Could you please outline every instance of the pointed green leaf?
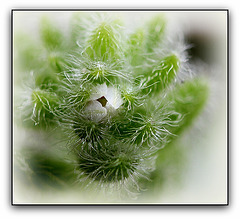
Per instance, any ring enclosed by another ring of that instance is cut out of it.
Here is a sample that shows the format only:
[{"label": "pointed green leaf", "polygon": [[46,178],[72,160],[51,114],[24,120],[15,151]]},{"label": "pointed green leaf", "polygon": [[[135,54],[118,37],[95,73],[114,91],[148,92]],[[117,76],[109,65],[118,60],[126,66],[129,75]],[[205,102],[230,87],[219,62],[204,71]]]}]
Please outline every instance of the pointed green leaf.
[{"label": "pointed green leaf", "polygon": [[[209,94],[209,89],[208,84],[204,80],[196,78],[192,80],[184,82],[183,84],[179,84],[169,95],[167,99],[168,101],[173,103],[172,104],[173,110],[182,115],[182,119],[177,126],[172,127],[168,127],[168,130],[172,133],[176,135],[180,134],[193,123],[194,119],[200,114],[206,104]],[[173,116],[171,119],[174,121],[176,118]]]},{"label": "pointed green leaf", "polygon": [[147,34],[146,48],[148,52],[152,52],[161,41],[163,38],[165,30],[166,24],[166,22],[164,16],[161,14],[160,14],[155,17],[151,19],[147,25]]},{"label": "pointed green leaf", "polygon": [[[38,69],[42,67],[42,58],[43,48],[40,46],[38,41],[34,41],[31,37],[25,34],[15,34],[14,37],[14,64],[17,69],[19,68],[23,70],[23,72],[28,73],[33,70]],[[16,73],[15,76],[19,76]]]},{"label": "pointed green leaf", "polygon": [[24,159],[24,165],[22,168],[22,163],[18,163],[15,168],[18,169],[18,175],[22,173],[26,180],[26,184],[31,183],[29,186],[33,185],[40,189],[61,189],[65,187],[73,185],[77,177],[74,171],[75,167],[74,160],[70,161],[70,159],[75,159],[70,153],[65,151],[61,147],[61,150],[53,148],[44,148],[44,142],[40,142],[38,147],[25,147],[20,151],[18,156],[21,156],[21,160]]},{"label": "pointed green leaf", "polygon": [[163,59],[155,66],[150,74],[145,75],[145,78],[143,84],[143,93],[148,93],[155,94],[160,91],[167,87],[174,79],[175,78],[180,65],[179,59],[175,54],[168,56]]},{"label": "pointed green leaf", "polygon": [[71,44],[73,47],[77,47],[77,45],[79,45],[83,46],[85,42],[86,39],[87,27],[84,21],[86,21],[83,19],[88,19],[85,17],[87,17],[86,13],[80,12],[78,13],[74,13],[72,18],[70,22],[71,34]]},{"label": "pointed green leaf", "polygon": [[142,65],[144,60],[144,52],[145,39],[146,35],[144,31],[144,29],[137,29],[134,33],[130,35],[128,42],[128,47],[126,54],[129,58],[129,61],[132,66],[135,66]]},{"label": "pointed green leaf", "polygon": [[54,120],[54,113],[55,109],[58,105],[58,98],[56,94],[52,92],[47,92],[49,91],[36,89],[32,92],[32,105],[33,105],[31,118],[35,125],[43,127],[47,127],[53,124]]},{"label": "pointed green leaf", "polygon": [[64,42],[64,37],[62,33],[47,17],[43,17],[40,28],[41,38],[45,47],[50,51],[59,50],[63,46]]},{"label": "pointed green leaf", "polygon": [[37,74],[35,80],[35,85],[41,89],[42,90],[47,90],[56,91],[58,89],[59,83],[60,83],[58,78],[57,75],[50,72],[42,72],[44,73]]},{"label": "pointed green leaf", "polygon": [[119,29],[118,25],[102,22],[91,34],[89,39],[87,41],[86,47],[87,47],[85,52],[91,59],[96,61],[111,62],[117,61],[121,57],[122,53],[122,48],[120,44],[119,37]]}]

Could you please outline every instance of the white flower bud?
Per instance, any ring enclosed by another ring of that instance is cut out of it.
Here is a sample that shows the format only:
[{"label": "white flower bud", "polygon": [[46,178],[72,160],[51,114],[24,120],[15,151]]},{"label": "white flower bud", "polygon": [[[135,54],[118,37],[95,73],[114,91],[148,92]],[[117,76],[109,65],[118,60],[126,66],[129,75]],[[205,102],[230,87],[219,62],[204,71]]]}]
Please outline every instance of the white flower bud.
[{"label": "white flower bud", "polygon": [[123,103],[120,92],[115,88],[113,87],[108,87],[105,83],[95,87],[95,88],[90,96],[89,102],[87,104],[84,110],[84,113],[88,119],[98,122],[102,119],[109,113],[114,113],[116,109],[118,109]]},{"label": "white flower bud", "polygon": [[107,111],[106,108],[102,107],[102,104],[99,102],[95,100],[93,100],[88,102],[84,109],[84,114],[88,119],[98,122],[102,119],[107,115]]}]

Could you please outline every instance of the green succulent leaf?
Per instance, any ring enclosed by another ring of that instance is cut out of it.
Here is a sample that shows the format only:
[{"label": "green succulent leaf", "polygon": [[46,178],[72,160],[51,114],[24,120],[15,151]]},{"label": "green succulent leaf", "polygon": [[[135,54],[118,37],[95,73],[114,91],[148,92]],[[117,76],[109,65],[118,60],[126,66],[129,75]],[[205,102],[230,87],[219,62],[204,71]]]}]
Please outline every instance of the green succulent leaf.
[{"label": "green succulent leaf", "polygon": [[69,186],[73,186],[77,179],[77,176],[74,171],[75,167],[74,162],[70,160],[75,158],[68,153],[68,156],[62,151],[55,148],[47,148],[43,149],[32,147],[26,147],[19,152],[24,159],[19,166],[14,167],[18,170],[18,174],[22,174],[27,175],[27,179],[28,179],[25,183],[30,186],[34,185],[36,188],[45,189],[61,189],[66,188]]},{"label": "green succulent leaf", "polygon": [[29,36],[26,34],[19,33],[15,33],[14,38],[14,46],[17,48],[14,54],[14,64],[16,68],[20,68],[25,74],[29,73],[29,71],[33,71],[34,69],[38,69],[42,67],[42,58],[38,55],[43,52],[43,48],[35,41]]},{"label": "green succulent leaf", "polygon": [[[174,110],[175,111],[182,115],[182,119],[177,127],[169,127],[170,132],[171,132],[178,136],[180,134],[187,128],[191,125],[196,118],[202,111],[207,102],[209,94],[209,88],[207,82],[204,80],[199,78],[195,78],[197,79],[190,80],[178,85],[168,94],[168,98],[166,99],[174,104],[172,106]],[[172,119],[173,121],[176,119],[173,115]]]},{"label": "green succulent leaf", "polygon": [[35,79],[35,85],[41,89],[42,90],[44,90],[57,91],[59,86],[59,79],[56,74],[49,73],[45,72],[38,74]]},{"label": "green succulent leaf", "polygon": [[131,65],[136,67],[140,66],[144,63],[145,45],[146,35],[144,29],[140,28],[133,33],[129,36],[129,39],[127,43],[128,47],[126,54],[128,58]]},{"label": "green succulent leaf", "polygon": [[164,58],[155,66],[150,74],[146,74],[144,79],[143,82],[143,87],[142,91],[146,94],[147,93],[154,94],[158,93],[168,86],[172,81],[176,78],[177,72],[180,66],[180,62],[178,57],[177,56],[173,54],[168,56]]},{"label": "green succulent leaf", "polygon": [[61,50],[64,44],[64,37],[62,32],[51,22],[49,18],[45,17],[43,17],[41,21],[40,32],[41,34],[41,38],[44,45],[47,49],[48,51],[52,51]]},{"label": "green succulent leaf", "polygon": [[58,107],[58,103],[59,99],[57,95],[55,93],[44,90],[36,89],[32,92],[31,99],[32,97],[32,104],[33,106],[31,118],[34,122],[35,125],[43,127],[47,127],[52,125],[54,123],[55,119],[54,113],[56,108]]},{"label": "green succulent leaf", "polygon": [[161,14],[154,17],[148,22],[147,27],[147,35],[146,46],[147,52],[153,52],[153,51],[161,42],[164,36],[165,32],[166,22],[165,17]]},{"label": "green succulent leaf", "polygon": [[122,47],[120,43],[119,25],[115,23],[109,23],[103,22],[99,24],[100,25],[93,30],[89,38],[86,43],[86,48],[85,52],[91,59],[95,61],[110,62],[115,62],[122,57]]},{"label": "green succulent leaf", "polygon": [[74,49],[75,47],[79,45],[83,47],[85,43],[87,31],[87,27],[84,22],[84,20],[89,19],[91,19],[84,13],[78,12],[80,13],[75,13],[72,17],[71,22],[70,20],[71,34],[71,44]]}]

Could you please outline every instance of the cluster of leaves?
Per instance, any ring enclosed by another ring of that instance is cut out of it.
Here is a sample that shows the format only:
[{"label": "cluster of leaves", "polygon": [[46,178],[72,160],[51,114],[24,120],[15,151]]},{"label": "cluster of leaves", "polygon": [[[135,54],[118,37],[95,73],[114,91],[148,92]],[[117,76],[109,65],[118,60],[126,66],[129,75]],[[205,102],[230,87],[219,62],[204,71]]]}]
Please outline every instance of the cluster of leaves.
[{"label": "cluster of leaves", "polygon": [[[129,185],[138,188],[140,178],[147,178],[148,174],[155,168],[154,162],[162,149],[169,144],[187,128],[201,111],[206,102],[208,94],[208,87],[205,81],[199,78],[190,78],[184,82],[176,80],[183,68],[181,52],[170,51],[164,54],[160,52],[166,39],[166,19],[160,14],[153,18],[142,27],[135,30],[129,35],[124,34],[124,27],[119,19],[107,18],[100,13],[91,15],[84,13],[78,13],[73,16],[70,25],[70,34],[66,35],[49,19],[43,17],[40,27],[41,44],[19,49],[20,56],[17,61],[21,63],[24,71],[33,73],[34,86],[23,109],[23,120],[25,125],[33,129],[39,129],[48,131],[60,127],[64,134],[62,137],[65,141],[72,160],[72,166],[67,162],[65,167],[63,161],[60,162],[60,168],[51,168],[47,165],[58,166],[59,162],[49,158],[45,153],[34,152],[31,160],[28,156],[30,167],[41,166],[44,170],[38,169],[38,171],[54,175],[57,169],[57,176],[61,176],[60,172],[72,167],[72,174],[78,181],[97,182],[101,185],[106,184]],[[98,120],[93,120],[86,117],[86,111],[84,110],[95,87],[103,84],[113,87],[121,94],[122,105],[114,112]]]}]

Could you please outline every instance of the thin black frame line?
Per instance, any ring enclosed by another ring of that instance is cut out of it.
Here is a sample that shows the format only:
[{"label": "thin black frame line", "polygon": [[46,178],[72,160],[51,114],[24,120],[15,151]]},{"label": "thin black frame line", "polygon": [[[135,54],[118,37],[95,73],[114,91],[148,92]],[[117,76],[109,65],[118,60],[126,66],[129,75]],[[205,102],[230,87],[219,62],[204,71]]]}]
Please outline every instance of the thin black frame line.
[{"label": "thin black frame line", "polygon": [[230,30],[229,9],[227,12],[227,203],[229,206],[230,196],[230,153],[229,136],[230,132],[229,127],[229,121],[230,117],[229,113],[229,109],[230,103],[229,105],[229,100],[230,78],[230,68],[229,64],[230,56],[230,37]]},{"label": "thin black frame line", "polygon": [[169,9],[163,8],[155,9],[157,8],[151,9],[139,9],[133,8],[123,9],[119,8],[119,9],[114,8],[110,9],[103,9],[99,8],[93,9],[90,8],[86,9],[88,8],[68,9],[64,9],[58,8],[60,9],[55,8],[51,9],[43,9],[45,8],[39,9],[34,8],[32,9],[25,9],[15,8],[17,9],[12,9],[12,11],[115,11],[113,12],[120,11],[157,11],[155,12],[162,11],[229,11],[228,9],[222,8],[216,9],[218,8],[208,9],[210,8],[204,9],[205,8],[199,9],[194,8],[192,9]]},{"label": "thin black frame line", "polygon": [[139,203],[140,204],[134,203],[125,204],[127,203],[120,204],[122,203],[111,204],[107,203],[108,204],[88,204],[90,203],[84,204],[74,204],[76,203],[70,204],[60,204],[62,203],[55,204],[57,203],[49,204],[42,204],[36,203],[38,204],[13,204],[13,206],[16,206],[37,207],[53,206],[58,207],[64,206],[65,207],[69,207],[73,206],[78,207],[76,206],[88,207],[88,206],[92,207],[96,206],[97,208],[98,206],[105,207],[103,206],[110,207],[108,206],[112,207],[116,206],[117,207],[125,207],[129,206],[140,207],[146,206],[144,207],[179,207],[215,207],[228,206],[228,204],[180,204],[182,203],[176,204],[158,204],[160,203],[152,204],[154,203],[149,204],[145,203],[147,204]]},{"label": "thin black frame line", "polygon": [[[230,197],[229,190],[230,165],[229,164],[229,154],[230,150],[229,143],[229,80],[230,76],[229,67],[229,37],[230,33],[229,28],[229,9],[12,9],[11,12],[11,69],[11,126],[11,159],[10,157],[11,163],[11,206],[37,206],[58,206],[56,207],[65,206],[117,206],[121,207],[128,206],[147,206],[145,207],[151,206],[155,207],[161,206],[165,207],[166,206],[172,207],[177,206],[184,206],[188,207],[193,206],[197,206],[202,207],[207,206],[211,207],[216,206],[228,206]],[[214,203],[204,204],[180,204],[182,203],[176,204],[167,204],[161,203],[152,204],[144,203],[146,204],[139,203],[141,204],[134,203],[124,204],[118,203],[114,204],[82,204],[60,204],[62,203],[54,204],[19,204],[13,203],[13,15],[15,11],[223,11],[227,12],[227,70],[227,202],[218,204]]]},{"label": "thin black frame line", "polygon": [[11,90],[10,88],[11,96],[11,144],[11,156],[10,161],[11,165],[10,169],[11,167],[11,203],[13,203],[13,10],[11,13],[11,29],[10,27],[11,34],[10,32],[11,43],[10,48],[11,52],[10,52],[11,60],[10,62],[11,64],[10,68],[11,72]]}]

